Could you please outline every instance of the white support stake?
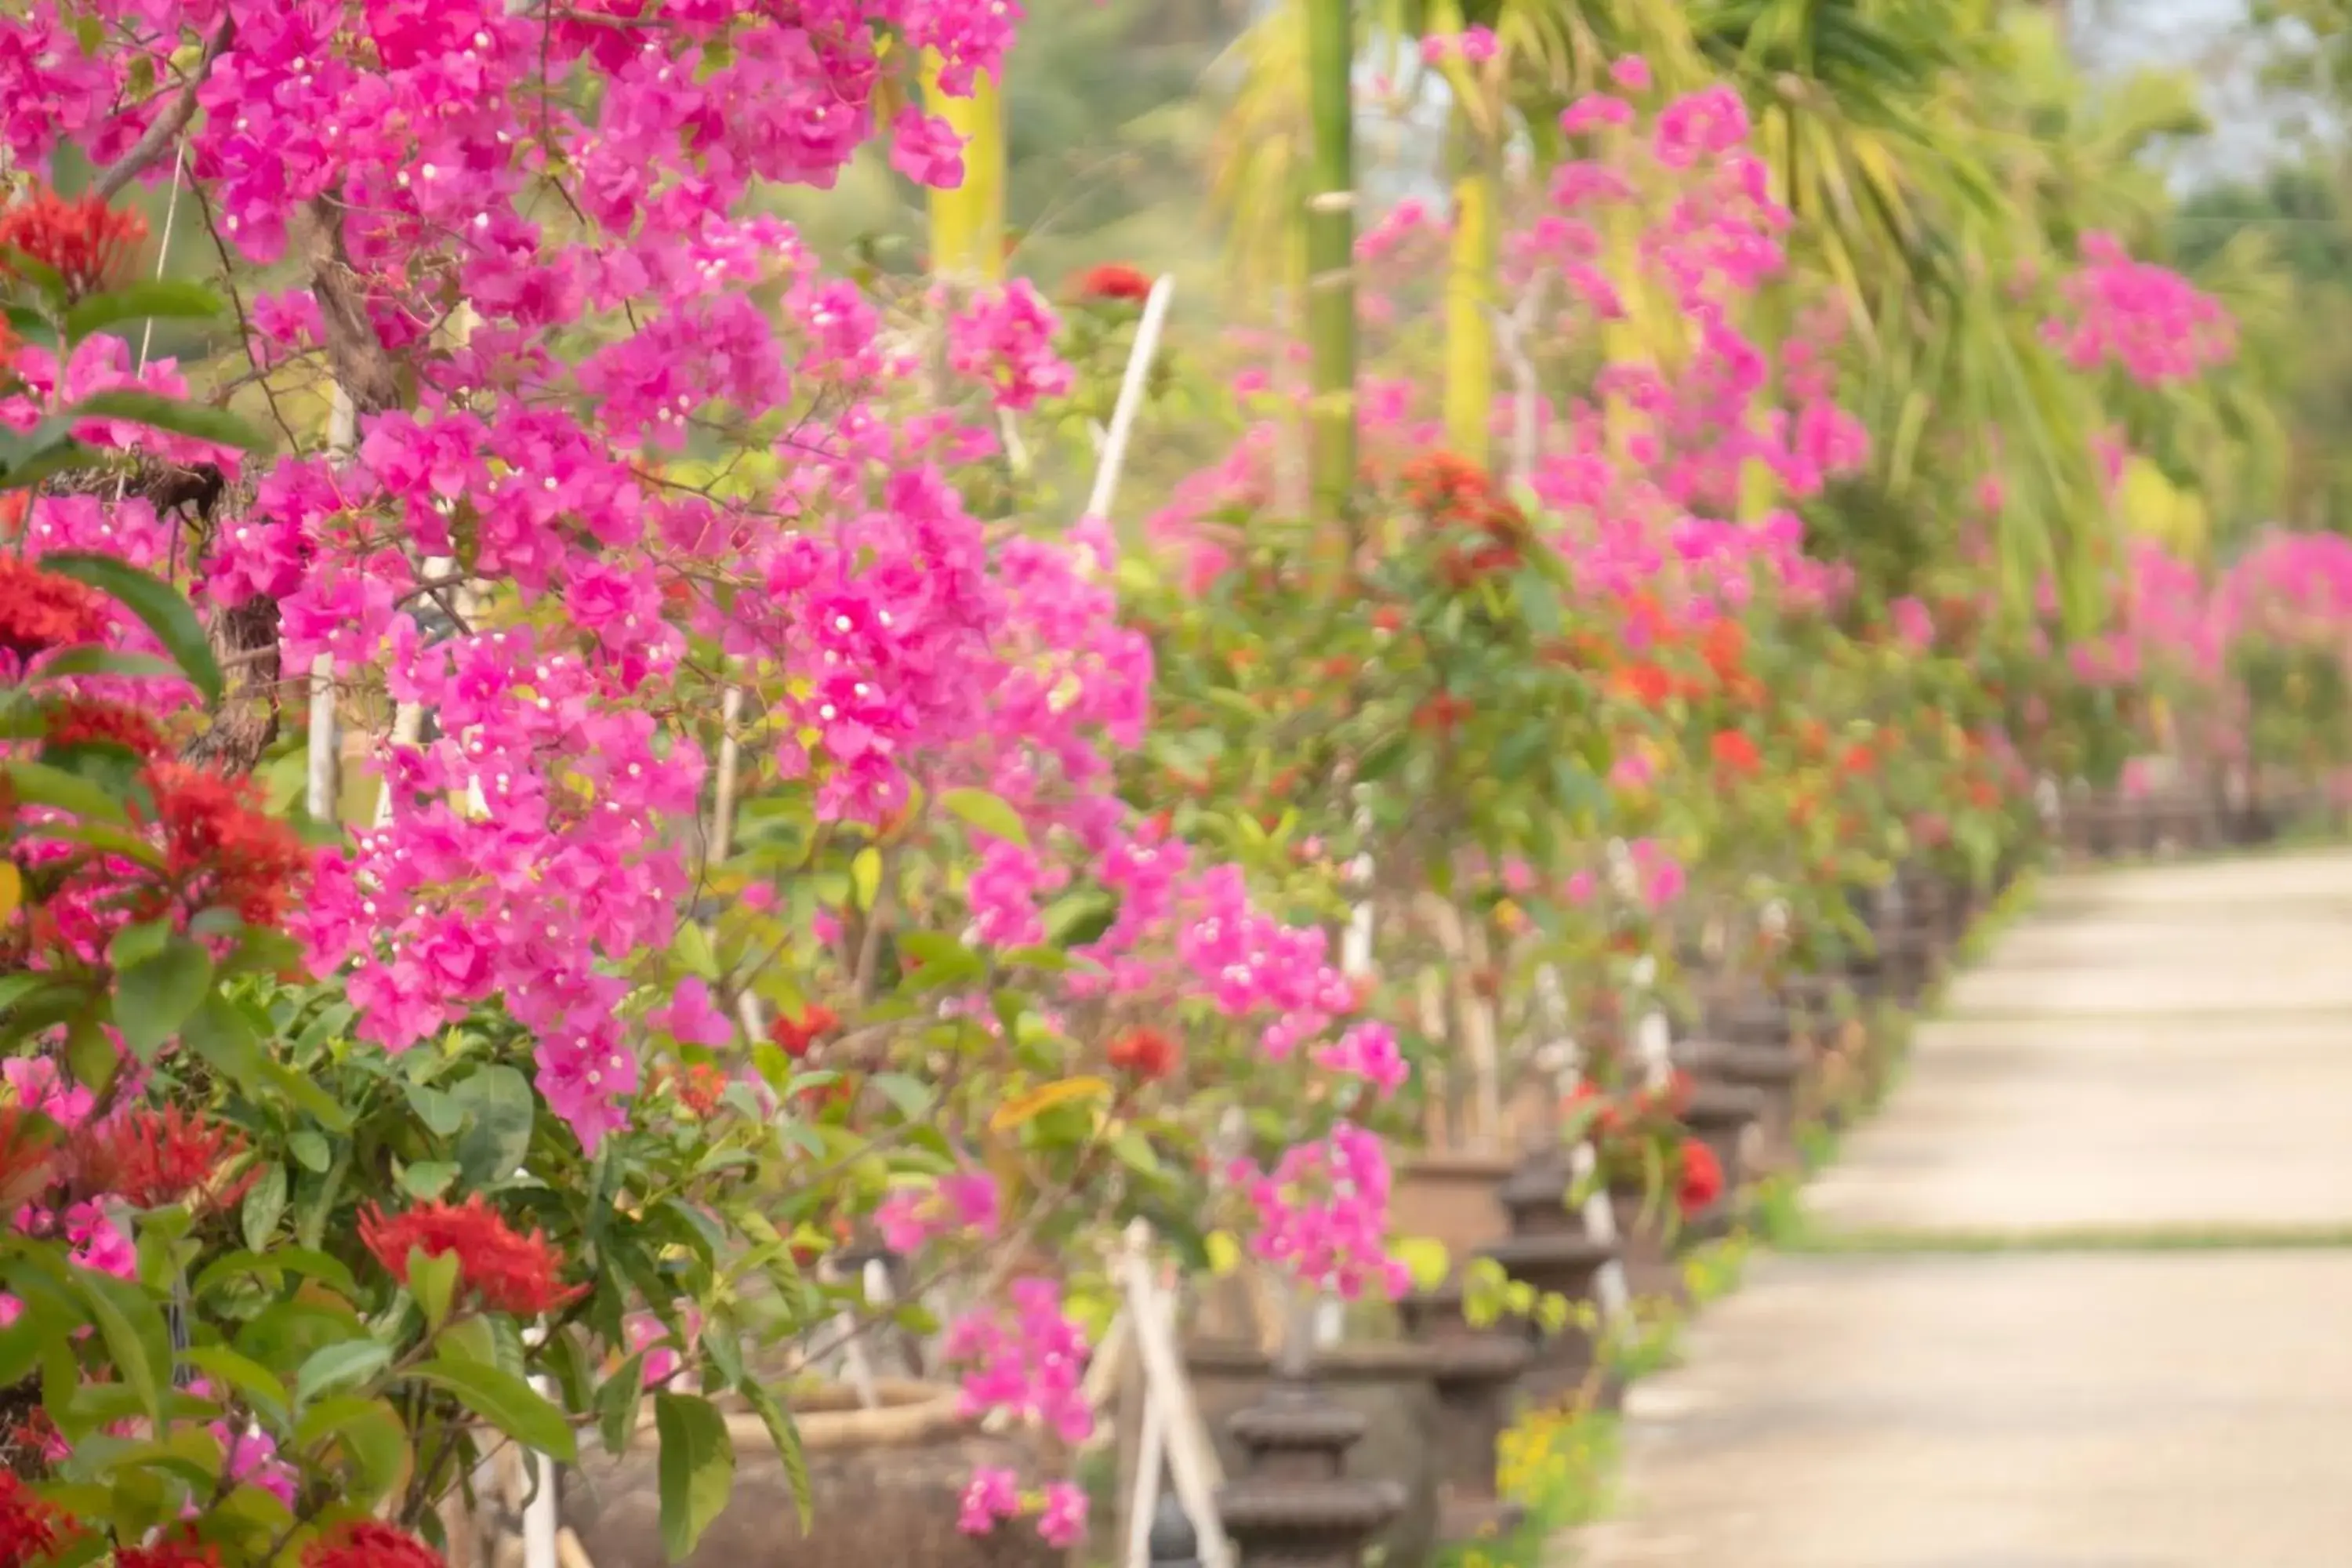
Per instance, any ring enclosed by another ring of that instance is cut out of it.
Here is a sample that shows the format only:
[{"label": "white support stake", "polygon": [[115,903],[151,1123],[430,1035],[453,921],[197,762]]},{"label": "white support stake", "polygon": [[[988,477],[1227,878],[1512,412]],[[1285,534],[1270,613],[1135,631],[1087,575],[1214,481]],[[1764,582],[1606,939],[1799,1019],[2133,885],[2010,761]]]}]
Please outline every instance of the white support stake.
[{"label": "white support stake", "polygon": [[1108,522],[1112,501],[1119,481],[1129,436],[1144,394],[1149,370],[1157,350],[1175,282],[1172,275],[1163,275],[1154,283],[1145,303],[1086,509],[1087,515]]},{"label": "white support stake", "polygon": [[1177,1495],[1194,1528],[1202,1568],[1234,1568],[1232,1549],[1215,1508],[1215,1491],[1223,1477],[1186,1381],[1175,1339],[1172,1303],[1164,1306],[1142,1249],[1132,1246],[1118,1260],[1118,1271],[1152,1402],[1160,1411],[1170,1471]]}]

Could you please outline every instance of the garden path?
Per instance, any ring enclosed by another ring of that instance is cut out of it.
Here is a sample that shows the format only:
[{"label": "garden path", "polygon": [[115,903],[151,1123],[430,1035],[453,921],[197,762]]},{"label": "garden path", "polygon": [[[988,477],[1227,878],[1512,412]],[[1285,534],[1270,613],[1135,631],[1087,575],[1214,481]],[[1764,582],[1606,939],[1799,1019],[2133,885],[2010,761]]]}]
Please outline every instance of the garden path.
[{"label": "garden path", "polygon": [[1641,1384],[1630,1399],[1616,1519],[1568,1545],[1578,1568],[2322,1568],[2352,1561],[2352,854],[2315,854],[2058,876],[1920,1031],[1906,1082],[1808,1194],[1799,1248],[1757,1258],[1742,1289],[1691,1325],[1682,1367]]}]

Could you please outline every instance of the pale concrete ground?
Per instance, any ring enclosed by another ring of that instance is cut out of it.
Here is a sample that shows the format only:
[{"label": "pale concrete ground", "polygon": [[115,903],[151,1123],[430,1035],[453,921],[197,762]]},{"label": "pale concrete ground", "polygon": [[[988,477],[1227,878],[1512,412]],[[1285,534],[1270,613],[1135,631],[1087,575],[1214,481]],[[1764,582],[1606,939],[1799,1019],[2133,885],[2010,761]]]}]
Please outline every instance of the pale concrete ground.
[{"label": "pale concrete ground", "polygon": [[[1637,1387],[1629,1412],[1620,1521],[1571,1545],[1591,1568],[2352,1568],[2352,1251],[2212,1251],[1771,1258],[1691,1329],[1684,1367]],[[1856,1134],[1806,1202],[1819,1228],[1878,1237],[2352,1226],[2352,856],[2329,854],[2063,879],[1954,994],[1953,1016],[1922,1031],[1909,1076],[1885,1114]]]}]

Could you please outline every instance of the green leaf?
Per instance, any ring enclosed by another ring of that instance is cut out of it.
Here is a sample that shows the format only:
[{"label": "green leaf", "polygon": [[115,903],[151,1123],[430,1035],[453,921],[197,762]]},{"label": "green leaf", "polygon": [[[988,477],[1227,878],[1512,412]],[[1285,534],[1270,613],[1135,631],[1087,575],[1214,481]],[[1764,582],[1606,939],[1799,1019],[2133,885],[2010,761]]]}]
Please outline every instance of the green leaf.
[{"label": "green leaf", "polygon": [[744,1378],[736,1384],[739,1393],[751,1405],[766,1427],[791,1487],[803,1531],[806,1532],[814,1514],[813,1489],[799,1433],[789,1414],[767,1386],[752,1378]]},{"label": "green leaf", "polygon": [[135,1283],[77,1267],[72,1282],[101,1338],[121,1382],[152,1419],[162,1423],[162,1395],[173,1366],[170,1337],[162,1313],[145,1289]]},{"label": "green leaf", "polygon": [[607,1452],[616,1457],[625,1453],[637,1426],[644,1390],[646,1352],[641,1351],[629,1356],[597,1389],[595,1400],[601,1442]]},{"label": "green leaf", "polygon": [[451,1162],[427,1161],[412,1163],[403,1170],[400,1179],[403,1189],[417,1199],[429,1201],[439,1197],[459,1175],[459,1167]]},{"label": "green leaf", "polygon": [[288,1149],[297,1162],[313,1173],[324,1173],[332,1164],[332,1150],[326,1138],[313,1129],[303,1129],[288,1135]]},{"label": "green leaf", "polygon": [[343,1395],[321,1400],[306,1413],[293,1433],[298,1448],[313,1449],[331,1441],[341,1447],[357,1467],[353,1496],[346,1500],[366,1509],[389,1493],[401,1479],[411,1459],[407,1435],[394,1407],[386,1400]]},{"label": "green leaf", "polygon": [[54,416],[56,421],[69,426],[86,419],[120,419],[257,454],[264,454],[272,447],[268,435],[236,416],[206,406],[126,388],[115,388],[92,394]]},{"label": "green leaf", "polygon": [[988,792],[967,788],[945,790],[940,796],[940,804],[950,812],[978,830],[1024,847],[1030,844],[1025,827],[1014,809],[1003,799]]},{"label": "green leaf", "polygon": [[418,1369],[413,1375],[454,1394],[466,1407],[529,1448],[570,1465],[578,1459],[574,1435],[562,1412],[518,1375],[485,1363],[442,1356]]},{"label": "green leaf", "polygon": [[933,1100],[933,1092],[930,1087],[908,1075],[892,1072],[875,1074],[868,1081],[870,1087],[881,1093],[901,1115],[910,1121],[921,1120],[930,1109]]},{"label": "green leaf", "polygon": [[223,688],[223,675],[204,632],[185,597],[163,581],[116,557],[89,553],[65,552],[43,556],[41,568],[72,579],[110,595],[129,608],[163,644],[187,679],[202,691],[208,702],[218,701]]},{"label": "green leaf", "polygon": [[468,1190],[510,1180],[525,1158],[534,1121],[534,1101],[529,1081],[514,1068],[499,1065],[484,1068],[454,1085],[448,1093],[464,1113],[465,1123],[456,1152],[463,1184]]},{"label": "green leaf", "polygon": [[732,1487],[736,1458],[724,1415],[707,1398],[665,1392],[655,1394],[656,1426],[659,1441],[658,1470],[660,1529],[666,1552],[672,1563],[685,1561],[707,1528],[724,1510]]},{"label": "green leaf", "polygon": [[218,317],[226,308],[219,297],[199,284],[175,279],[155,279],[136,281],[116,289],[85,299],[66,312],[63,328],[70,343],[122,322],[151,319],[209,320]]},{"label": "green leaf", "polygon": [[183,1352],[183,1360],[218,1386],[244,1399],[264,1415],[281,1421],[290,1401],[283,1382],[267,1367],[224,1345],[195,1346]]},{"label": "green leaf", "polygon": [[100,675],[136,679],[179,678],[183,673],[176,664],[147,655],[129,653],[99,647],[81,647],[64,650],[42,660],[32,684],[70,677]]},{"label": "green leaf", "polygon": [[852,858],[851,877],[856,906],[861,912],[874,910],[879,889],[883,868],[879,851],[870,847],[860,850]]},{"label": "green leaf", "polygon": [[437,1136],[446,1137],[455,1134],[465,1122],[465,1108],[448,1092],[426,1085],[408,1084],[403,1087],[409,1102],[427,1129]]},{"label": "green leaf", "polygon": [[698,922],[688,921],[680,924],[672,948],[680,963],[690,973],[709,982],[719,980],[721,971],[708,933]]},{"label": "green leaf", "polygon": [[320,1347],[305,1360],[296,1376],[296,1399],[306,1404],[320,1393],[366,1381],[391,1364],[391,1347],[372,1338],[351,1340]]},{"label": "green leaf", "polygon": [[214,991],[178,1030],[180,1042],[231,1083],[251,1094],[261,1085],[261,1040],[254,1033],[254,1027],[226,997]]},{"label": "green leaf", "polygon": [[285,1167],[274,1162],[264,1166],[254,1186],[247,1193],[241,1208],[241,1232],[248,1248],[258,1253],[269,1247],[288,1203],[289,1184]]},{"label": "green leaf", "polygon": [[21,804],[47,806],[79,816],[119,825],[129,822],[128,814],[121,804],[100,788],[66,771],[30,761],[7,763],[6,772],[16,800]]},{"label": "green leaf", "polygon": [[175,934],[155,954],[119,973],[113,1001],[113,1021],[132,1050],[143,1059],[151,1058],[163,1044],[176,1036],[211,992],[214,967],[210,954],[199,942]]}]

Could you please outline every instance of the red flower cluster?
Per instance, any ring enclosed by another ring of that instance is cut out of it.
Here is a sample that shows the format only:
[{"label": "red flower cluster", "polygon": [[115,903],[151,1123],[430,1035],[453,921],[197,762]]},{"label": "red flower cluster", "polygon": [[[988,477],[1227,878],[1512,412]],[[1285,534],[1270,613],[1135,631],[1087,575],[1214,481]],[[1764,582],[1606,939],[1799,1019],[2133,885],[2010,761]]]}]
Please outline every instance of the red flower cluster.
[{"label": "red flower cluster", "polygon": [[563,1261],[541,1231],[521,1236],[478,1194],[460,1205],[435,1200],[387,1217],[373,1204],[363,1210],[359,1223],[362,1243],[394,1279],[406,1286],[410,1253],[421,1249],[427,1257],[456,1256],[459,1266],[459,1291],[471,1293],[490,1311],[533,1317],[556,1310],[581,1295],[584,1288],[562,1286],[558,1279]]},{"label": "red flower cluster", "polygon": [[217,1547],[198,1541],[190,1527],[184,1527],[159,1537],[152,1544],[140,1547],[118,1547],[114,1554],[117,1568],[222,1568]]},{"label": "red flower cluster", "polygon": [[1685,1140],[1680,1150],[1677,1197],[1678,1209],[1685,1218],[1705,1210],[1722,1196],[1726,1187],[1725,1173],[1713,1149],[1696,1140]]},{"label": "red flower cluster", "polygon": [[1452,452],[1439,451],[1420,456],[1407,464],[1401,476],[1406,498],[1418,511],[1441,527],[1472,531],[1475,536],[1469,543],[1454,545],[1441,559],[1440,569],[1454,588],[1465,588],[1486,576],[1515,569],[1520,563],[1519,544],[1528,531],[1520,509],[1495,492],[1487,474],[1468,460]]},{"label": "red flower cluster", "polygon": [[360,1521],[339,1525],[313,1541],[304,1551],[301,1559],[302,1568],[446,1568],[443,1556],[425,1543],[394,1527],[373,1521]]},{"label": "red flower cluster", "polygon": [[1113,263],[1096,266],[1084,272],[1075,281],[1071,291],[1083,300],[1124,300],[1139,302],[1147,300],[1152,286],[1152,280],[1139,269],[1128,265]]},{"label": "red flower cluster", "polygon": [[310,857],[290,826],[258,809],[257,788],[250,780],[234,780],[178,763],[151,766],[146,777],[155,803],[156,823],[162,828],[168,871],[177,890],[194,905],[228,907],[250,926],[273,927],[282,920],[294,894],[309,872]]},{"label": "red flower cluster", "polygon": [[238,1202],[258,1175],[258,1169],[250,1169],[224,1184],[222,1172],[247,1150],[245,1141],[235,1131],[173,1107],[161,1111],[142,1107],[100,1132],[83,1158],[83,1172],[99,1188],[119,1194],[136,1207],[152,1208],[189,1200],[201,1208],[224,1209]]},{"label": "red flower cluster", "polygon": [[150,715],[130,705],[96,698],[72,696],[49,705],[44,716],[47,744],[58,747],[100,744],[120,747],[146,761],[163,757],[167,748],[161,728]]},{"label": "red flower cluster", "polygon": [[47,1502],[37,1496],[15,1474],[0,1469],[0,1568],[29,1568],[53,1555],[73,1532],[70,1522]]},{"label": "red flower cluster", "polygon": [[18,556],[0,556],[0,647],[26,659],[52,649],[103,642],[110,622],[103,595],[78,582],[43,570]]},{"label": "red flower cluster", "polygon": [[18,253],[58,273],[69,298],[77,300],[110,288],[121,278],[131,255],[148,233],[144,219],[135,211],[109,209],[103,197],[94,195],[70,202],[47,190],[0,213],[0,272],[13,271],[9,252]]},{"label": "red flower cluster", "polygon": [[812,1005],[797,1017],[781,1014],[769,1029],[771,1037],[792,1059],[803,1058],[817,1039],[839,1026],[839,1019],[832,1010],[821,1005]]},{"label": "red flower cluster", "polygon": [[1161,1079],[1172,1071],[1181,1056],[1179,1045],[1167,1035],[1148,1027],[1137,1027],[1126,1031],[1112,1041],[1108,1050],[1111,1067],[1147,1081]]},{"label": "red flower cluster", "polygon": [[664,1064],[657,1071],[657,1083],[667,1085],[688,1111],[698,1117],[707,1118],[715,1112],[729,1085],[728,1075],[718,1067],[706,1063],[689,1063],[674,1066]]},{"label": "red flower cluster", "polygon": [[[48,1188],[55,1180],[60,1130],[47,1119],[12,1104],[0,1106],[0,1209],[11,1213]],[[0,1568],[5,1568],[5,1557],[0,1557]]]},{"label": "red flower cluster", "polygon": [[1754,742],[1743,732],[1734,730],[1718,731],[1710,740],[1710,750],[1715,764],[1723,772],[1736,777],[1747,777],[1758,772],[1761,765],[1761,756]]}]

